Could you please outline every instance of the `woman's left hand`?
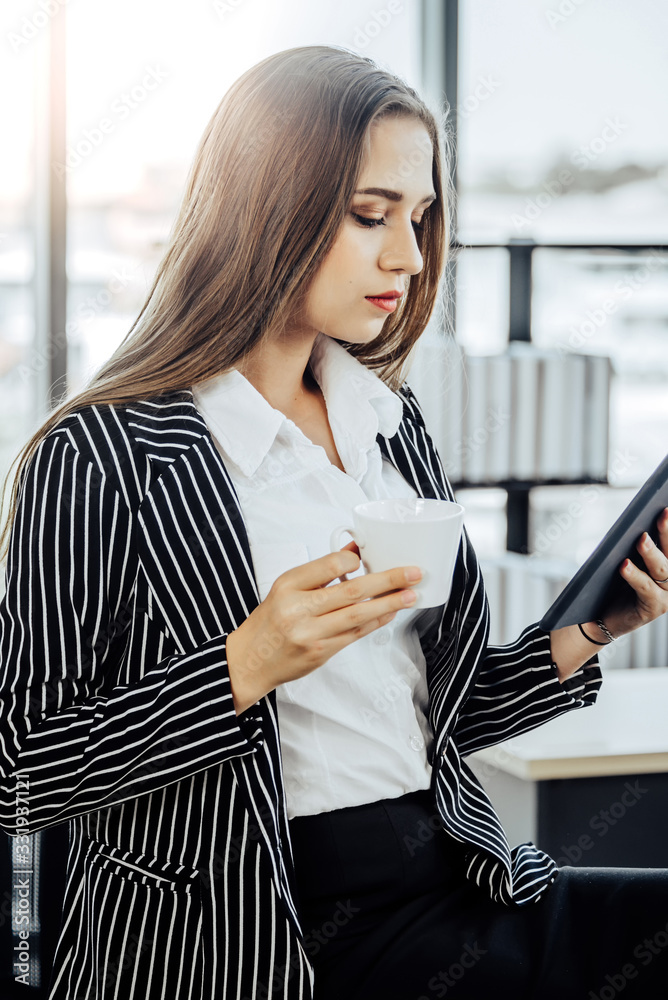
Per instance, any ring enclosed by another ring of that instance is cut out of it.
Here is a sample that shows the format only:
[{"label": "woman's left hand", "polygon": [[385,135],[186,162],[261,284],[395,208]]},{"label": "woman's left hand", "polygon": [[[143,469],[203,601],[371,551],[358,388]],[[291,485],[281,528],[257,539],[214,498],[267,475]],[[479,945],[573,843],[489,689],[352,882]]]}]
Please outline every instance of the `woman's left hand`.
[{"label": "woman's left hand", "polygon": [[639,569],[629,558],[621,565],[619,572],[636,593],[633,602],[618,603],[605,610],[601,617],[608,629],[617,638],[652,621],[668,611],[668,507],[664,510],[656,522],[659,534],[659,545],[655,544],[645,531],[635,546],[645,562],[646,570]]}]

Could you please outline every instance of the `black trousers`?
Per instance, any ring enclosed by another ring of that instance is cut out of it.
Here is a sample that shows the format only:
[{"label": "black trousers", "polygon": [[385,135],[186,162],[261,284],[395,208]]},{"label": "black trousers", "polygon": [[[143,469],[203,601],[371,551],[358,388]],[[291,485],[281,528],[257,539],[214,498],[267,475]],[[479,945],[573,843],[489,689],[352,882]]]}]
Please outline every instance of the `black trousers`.
[{"label": "black trousers", "polygon": [[668,1000],[668,869],[598,868],[561,867],[555,881],[538,902],[515,908],[494,902],[464,876],[464,849],[444,831],[428,790],[290,821],[297,878],[299,907],[308,953],[315,967],[315,1000],[425,1000],[451,996],[458,1000],[530,1000]]}]

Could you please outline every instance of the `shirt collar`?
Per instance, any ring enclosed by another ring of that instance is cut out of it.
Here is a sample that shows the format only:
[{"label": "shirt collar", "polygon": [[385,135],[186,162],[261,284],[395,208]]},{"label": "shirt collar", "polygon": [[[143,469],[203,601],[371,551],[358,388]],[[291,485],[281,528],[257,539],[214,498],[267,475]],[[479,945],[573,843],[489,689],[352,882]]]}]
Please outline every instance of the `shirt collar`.
[{"label": "shirt collar", "polygon": [[204,381],[192,387],[195,404],[203,415],[210,430],[228,456],[247,477],[252,476],[270,449],[285,418],[281,412],[271,406],[258,390],[237,370],[233,370]]},{"label": "shirt collar", "polygon": [[368,451],[374,446],[378,432],[388,439],[396,434],[403,415],[403,405],[401,399],[373,372],[347,351],[340,343],[319,332],[314,343],[310,358],[312,371],[322,390],[333,431],[336,435],[335,425],[348,437],[358,442],[360,450]]},{"label": "shirt collar", "polygon": [[[377,375],[349,353],[343,346],[324,334],[318,333],[310,358],[312,372],[320,386],[327,405],[328,415],[337,444],[343,435],[348,446],[365,453],[374,446],[378,433],[389,438],[396,434],[403,415],[403,402]],[[252,476],[268,453],[286,417],[271,405],[237,369],[193,385],[192,390],[196,406],[202,412],[211,431],[229,457],[247,477]]]}]

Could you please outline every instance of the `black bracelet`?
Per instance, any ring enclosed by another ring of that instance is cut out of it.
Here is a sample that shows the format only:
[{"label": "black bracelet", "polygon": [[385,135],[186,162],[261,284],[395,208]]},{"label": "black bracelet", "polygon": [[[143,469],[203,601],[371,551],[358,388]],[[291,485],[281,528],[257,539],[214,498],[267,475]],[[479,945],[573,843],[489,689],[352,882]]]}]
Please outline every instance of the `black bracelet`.
[{"label": "black bracelet", "polygon": [[587,634],[582,627],[582,626],[579,622],[578,627],[585,638],[592,643],[599,645],[608,645],[610,640],[606,642],[601,642],[593,639],[589,636]]}]

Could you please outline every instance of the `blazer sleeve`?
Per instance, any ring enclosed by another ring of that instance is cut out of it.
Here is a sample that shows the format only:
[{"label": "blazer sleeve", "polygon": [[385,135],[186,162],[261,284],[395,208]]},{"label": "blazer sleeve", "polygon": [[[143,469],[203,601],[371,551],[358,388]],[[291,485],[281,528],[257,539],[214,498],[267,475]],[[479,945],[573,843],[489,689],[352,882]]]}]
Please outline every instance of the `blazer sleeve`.
[{"label": "blazer sleeve", "polygon": [[566,712],[593,704],[603,681],[596,654],[563,682],[559,680],[550,652],[550,634],[534,623],[526,627],[515,642],[500,646],[487,645],[480,672],[470,695],[462,707],[452,735],[462,756],[512,738],[532,729]]},{"label": "blazer sleeve", "polygon": [[0,827],[12,836],[30,833],[163,787],[233,757],[256,752],[263,742],[259,704],[238,716],[235,712],[226,657],[226,634],[212,637],[193,651],[148,661],[141,679],[129,685],[117,684],[119,615],[131,605],[137,566],[134,545],[134,515],[112,479],[75,447],[64,432],[45,436],[25,470],[10,538],[4,593],[0,606]]}]

